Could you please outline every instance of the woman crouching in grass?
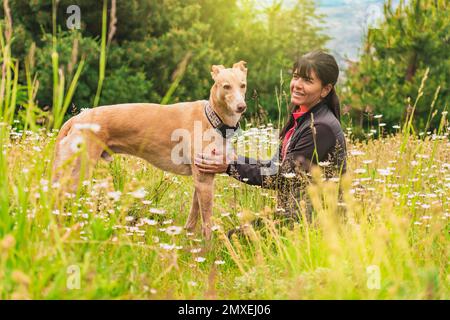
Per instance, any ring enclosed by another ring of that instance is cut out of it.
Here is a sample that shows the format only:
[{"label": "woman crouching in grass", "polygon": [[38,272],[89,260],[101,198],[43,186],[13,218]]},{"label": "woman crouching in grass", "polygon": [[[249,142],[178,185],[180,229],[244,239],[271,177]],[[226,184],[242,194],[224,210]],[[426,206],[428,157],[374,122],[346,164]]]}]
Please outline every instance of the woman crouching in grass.
[{"label": "woman crouching in grass", "polygon": [[339,69],[333,56],[321,51],[313,51],[303,56],[294,63],[290,91],[291,98],[290,111],[286,122],[280,133],[280,150],[272,160],[264,162],[241,156],[233,155],[231,163],[227,163],[225,155],[217,153],[213,155],[205,154],[198,155],[195,160],[200,171],[207,173],[226,173],[240,181],[249,184],[277,190],[278,200],[278,213],[289,220],[301,218],[299,206],[303,199],[306,206],[305,215],[310,219],[312,208],[306,192],[306,187],[310,181],[310,171],[313,164],[325,167],[326,178],[337,177],[346,172],[346,147],[345,138],[340,123],[340,110],[339,101],[334,87],[338,79]]}]

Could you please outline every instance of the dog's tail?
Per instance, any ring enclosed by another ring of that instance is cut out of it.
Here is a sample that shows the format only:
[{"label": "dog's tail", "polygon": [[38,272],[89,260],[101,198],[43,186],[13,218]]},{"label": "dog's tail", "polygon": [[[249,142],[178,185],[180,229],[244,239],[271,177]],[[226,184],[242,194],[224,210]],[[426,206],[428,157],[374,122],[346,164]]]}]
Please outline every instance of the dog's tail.
[{"label": "dog's tail", "polygon": [[[57,136],[54,147],[53,166],[53,175],[56,171],[59,163],[58,158],[59,154],[61,141],[68,135],[73,126],[74,118],[76,117],[72,117],[67,121],[64,124],[61,128]],[[54,179],[56,178],[55,176]]]}]

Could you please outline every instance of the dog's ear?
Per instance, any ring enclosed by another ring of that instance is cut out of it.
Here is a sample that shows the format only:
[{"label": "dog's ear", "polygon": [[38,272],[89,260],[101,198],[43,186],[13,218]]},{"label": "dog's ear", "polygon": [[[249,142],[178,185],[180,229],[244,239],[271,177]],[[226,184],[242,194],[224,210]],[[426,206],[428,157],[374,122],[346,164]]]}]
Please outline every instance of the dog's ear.
[{"label": "dog's ear", "polygon": [[226,68],[222,65],[213,65],[211,71],[212,69],[211,75],[214,80],[215,80],[217,75],[218,75],[221,70],[225,69]]},{"label": "dog's ear", "polygon": [[247,74],[246,62],[245,61],[241,61],[239,62],[234,64],[233,67],[233,68],[237,68],[239,69],[246,74]]}]

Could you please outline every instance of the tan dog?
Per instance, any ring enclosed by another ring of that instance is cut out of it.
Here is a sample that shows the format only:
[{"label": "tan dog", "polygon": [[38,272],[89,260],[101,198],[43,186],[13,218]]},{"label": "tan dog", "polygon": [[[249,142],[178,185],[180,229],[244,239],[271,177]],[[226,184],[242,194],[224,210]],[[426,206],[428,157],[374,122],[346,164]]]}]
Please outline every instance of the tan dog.
[{"label": "tan dog", "polygon": [[218,130],[230,127],[236,127],[242,114],[246,109],[245,99],[247,71],[244,60],[233,65],[233,68],[226,69],[222,66],[213,66],[211,74],[215,82],[211,89],[209,101],[198,101],[164,105],[140,103],[105,106],[89,109],[70,119],[64,124],[57,136],[53,169],[54,176],[53,181],[60,181],[65,173],[71,178],[71,191],[75,191],[80,183],[83,155],[77,148],[80,144],[84,146],[88,167],[87,173],[89,177],[95,163],[101,158],[110,161],[112,153],[122,153],[136,156],[144,159],[160,169],[182,175],[193,175],[195,188],[191,210],[185,228],[191,231],[195,228],[200,212],[203,220],[202,229],[204,236],[209,240],[211,236],[211,219],[213,203],[214,174],[201,174],[192,162],[196,154],[226,147],[226,140]]}]

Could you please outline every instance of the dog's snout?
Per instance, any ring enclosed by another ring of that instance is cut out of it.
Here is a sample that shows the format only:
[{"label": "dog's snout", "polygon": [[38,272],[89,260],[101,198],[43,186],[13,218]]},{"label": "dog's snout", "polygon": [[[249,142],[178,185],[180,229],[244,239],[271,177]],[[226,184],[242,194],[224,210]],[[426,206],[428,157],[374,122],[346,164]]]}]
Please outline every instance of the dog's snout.
[{"label": "dog's snout", "polygon": [[237,110],[238,112],[242,112],[246,110],[246,106],[247,107],[245,103],[241,103],[237,105]]}]

